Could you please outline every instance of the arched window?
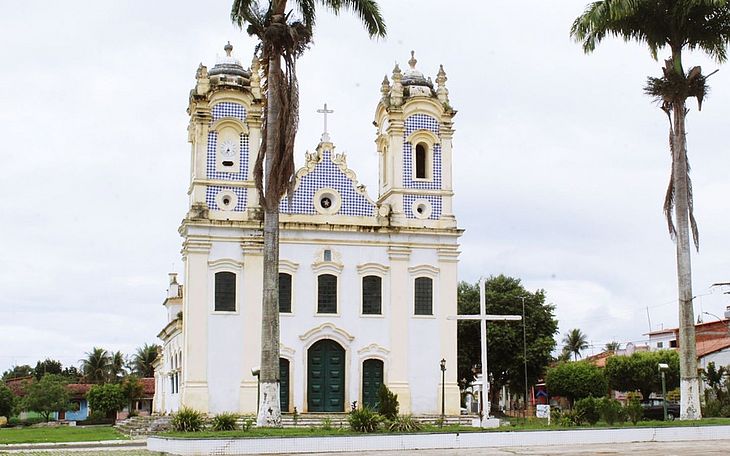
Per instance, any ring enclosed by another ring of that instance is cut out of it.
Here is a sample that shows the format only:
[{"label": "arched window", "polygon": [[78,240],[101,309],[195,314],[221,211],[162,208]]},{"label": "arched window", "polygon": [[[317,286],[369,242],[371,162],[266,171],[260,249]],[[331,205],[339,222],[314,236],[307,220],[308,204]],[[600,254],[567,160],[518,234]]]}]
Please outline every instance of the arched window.
[{"label": "arched window", "polygon": [[292,276],[287,273],[279,273],[279,313],[291,313],[292,309]]},{"label": "arched window", "polygon": [[215,274],[215,304],[214,311],[236,311],[236,274],[232,272],[219,272]]},{"label": "arched window", "polygon": [[415,178],[420,179],[428,179],[428,153],[427,146],[423,143],[419,143],[416,145],[415,160]]},{"label": "arched window", "polygon": [[415,279],[414,288],[414,315],[433,315],[433,279],[426,277],[419,277]]},{"label": "arched window", "polygon": [[318,276],[318,313],[337,313],[337,276],[330,274],[323,274]]},{"label": "arched window", "polygon": [[382,313],[382,279],[378,276],[371,275],[363,277],[362,282],[362,313],[365,315],[378,315]]}]

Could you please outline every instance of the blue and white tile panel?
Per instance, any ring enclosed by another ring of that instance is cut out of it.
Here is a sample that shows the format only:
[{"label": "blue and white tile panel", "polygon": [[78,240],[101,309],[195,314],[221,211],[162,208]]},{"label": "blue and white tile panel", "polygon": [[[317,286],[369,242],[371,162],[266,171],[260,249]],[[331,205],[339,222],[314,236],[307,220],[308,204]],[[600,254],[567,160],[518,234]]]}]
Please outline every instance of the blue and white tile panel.
[{"label": "blue and white tile panel", "polygon": [[414,132],[418,130],[428,130],[440,137],[438,121],[431,116],[424,114],[415,114],[408,117],[405,122],[404,144],[403,157],[404,155],[403,172],[403,184],[405,188],[414,189],[441,189],[442,181],[442,168],[441,145],[438,144],[434,146],[432,163],[433,167],[432,174],[432,180],[426,181],[413,180],[413,146],[405,140]]},{"label": "blue and white tile panel", "polygon": [[225,186],[207,186],[206,191],[206,204],[210,210],[221,210],[216,201],[216,197],[221,190],[229,190],[235,193],[237,197],[237,204],[233,211],[234,212],[242,212],[246,210],[247,194],[247,189],[245,188]]},{"label": "blue and white tile panel", "polygon": [[438,196],[422,195],[415,195],[403,195],[403,209],[407,219],[414,219],[418,218],[413,213],[412,208],[413,204],[416,200],[423,199],[427,200],[431,205],[432,210],[428,220],[436,220],[440,219],[442,211],[442,197]]},{"label": "blue and white tile panel", "polygon": [[244,106],[240,104],[231,102],[220,102],[213,106],[211,110],[212,119],[210,124],[220,119],[226,117],[232,117],[244,122],[246,118],[246,110]]},{"label": "blue and white tile panel", "polygon": [[314,204],[314,196],[317,191],[324,188],[330,188],[338,191],[341,199],[341,205],[337,215],[360,216],[375,216],[376,207],[367,198],[355,190],[353,181],[347,177],[337,164],[332,162],[332,151],[324,150],[320,161],[311,172],[301,177],[290,203],[288,196],[284,196],[280,205],[280,212],[290,214],[300,214],[313,215],[317,214]]},{"label": "blue and white tile panel", "polygon": [[212,179],[228,181],[243,181],[247,180],[248,172],[249,146],[249,139],[247,135],[240,134],[239,153],[240,154],[239,161],[240,164],[238,172],[222,172],[216,171],[216,162],[217,140],[218,133],[215,131],[209,131],[208,136],[207,155],[206,160],[207,178]]}]

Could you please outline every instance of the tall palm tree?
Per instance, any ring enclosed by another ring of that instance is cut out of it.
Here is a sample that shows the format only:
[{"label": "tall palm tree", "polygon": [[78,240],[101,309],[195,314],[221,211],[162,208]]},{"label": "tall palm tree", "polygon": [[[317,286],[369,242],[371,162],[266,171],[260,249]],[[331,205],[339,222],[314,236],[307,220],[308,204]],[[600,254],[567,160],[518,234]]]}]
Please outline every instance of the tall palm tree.
[{"label": "tall palm tree", "polygon": [[80,360],[81,364],[81,369],[84,377],[84,381],[88,383],[103,383],[107,382],[109,369],[111,365],[111,358],[107,350],[97,347],[93,347],[91,352],[85,353],[86,357]]},{"label": "tall palm tree", "polygon": [[124,356],[120,351],[116,351],[110,355],[110,362],[108,374],[108,381],[117,383],[115,382],[121,381],[122,377],[125,375],[125,371],[127,363]]},{"label": "tall palm tree", "polygon": [[138,348],[132,358],[132,372],[142,378],[149,378],[154,376],[154,369],[153,364],[157,357],[159,348],[157,345],[151,345],[145,344],[144,346]]},{"label": "tall palm tree", "polygon": [[[279,398],[279,333],[278,274],[279,252],[279,204],[283,195],[292,188],[294,181],[293,147],[298,124],[298,87],[295,68],[296,60],[310,44],[316,17],[315,0],[292,0],[291,3],[302,19],[293,19],[291,10],[287,11],[287,0],[272,0],[261,2],[257,0],[234,0],[231,12],[232,21],[258,39],[257,54],[264,73],[266,97],[262,136],[263,140],[254,169],[255,180],[264,214],[263,228],[264,246],[263,294],[262,305],[262,351],[260,371],[261,395],[257,421],[258,426],[279,426],[281,422]],[[386,35],[385,25],[375,0],[318,0],[321,4],[336,14],[344,7],[353,11],[362,21],[370,37]]]},{"label": "tall palm tree", "polygon": [[658,78],[650,77],[644,91],[661,103],[661,108],[668,117],[672,168],[664,208],[670,235],[676,242],[678,285],[681,419],[701,419],[692,298],[690,228],[695,248],[699,249],[699,236],[693,213],[693,197],[687,157],[685,122],[687,98],[696,97],[699,110],[707,91],[706,76],[702,75],[700,67],[693,67],[686,73],[683,67],[682,50],[701,50],[721,63],[727,59],[727,45],[730,40],[730,7],[727,0],[603,0],[590,3],[583,14],[576,19],[570,33],[580,43],[588,54],[607,36],[618,36],[627,41],[636,41],[647,44],[655,60],[659,51],[668,48],[671,53],[663,68],[663,75]]},{"label": "tall palm tree", "polygon": [[563,339],[564,347],[564,353],[566,352],[574,355],[575,361],[580,355],[581,351],[586,349],[590,346],[587,341],[587,337],[579,328],[574,328],[567,332]]},{"label": "tall palm tree", "polygon": [[608,352],[614,352],[620,349],[621,343],[616,341],[612,341],[605,344],[604,350]]}]

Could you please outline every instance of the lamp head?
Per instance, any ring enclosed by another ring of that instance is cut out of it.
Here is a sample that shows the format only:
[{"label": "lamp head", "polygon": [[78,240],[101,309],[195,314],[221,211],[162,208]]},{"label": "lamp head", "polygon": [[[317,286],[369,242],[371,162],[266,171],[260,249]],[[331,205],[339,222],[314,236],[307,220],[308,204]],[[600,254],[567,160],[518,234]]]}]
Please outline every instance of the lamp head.
[{"label": "lamp head", "polygon": [[658,363],[658,367],[660,371],[668,370],[669,369],[669,365],[666,363]]},{"label": "lamp head", "polygon": [[260,368],[256,367],[254,368],[252,368],[251,371],[252,375],[258,377],[260,374]]},{"label": "lamp head", "polygon": [[443,371],[447,370],[446,369],[446,360],[444,359],[443,358],[440,362],[440,369]]}]

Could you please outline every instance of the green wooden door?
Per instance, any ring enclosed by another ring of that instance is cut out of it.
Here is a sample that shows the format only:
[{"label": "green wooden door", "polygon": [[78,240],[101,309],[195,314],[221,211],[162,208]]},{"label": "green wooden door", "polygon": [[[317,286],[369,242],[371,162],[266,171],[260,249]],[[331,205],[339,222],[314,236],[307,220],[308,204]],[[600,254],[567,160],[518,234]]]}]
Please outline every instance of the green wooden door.
[{"label": "green wooden door", "polygon": [[282,413],[287,413],[290,411],[289,408],[289,361],[284,358],[280,358],[279,362],[280,374],[280,405]]},{"label": "green wooden door", "polygon": [[378,397],[378,391],[383,382],[383,361],[376,359],[368,359],[363,362],[362,387],[362,396],[363,406],[375,409],[377,405]]},{"label": "green wooden door", "polygon": [[344,412],[345,356],[345,350],[337,343],[328,339],[324,339],[315,343],[308,351],[307,398],[309,412]]}]

